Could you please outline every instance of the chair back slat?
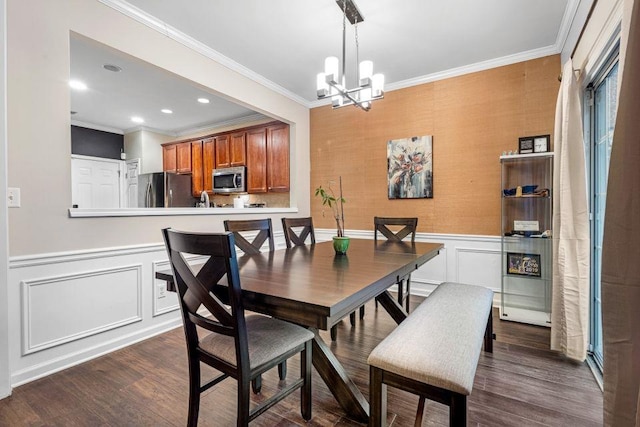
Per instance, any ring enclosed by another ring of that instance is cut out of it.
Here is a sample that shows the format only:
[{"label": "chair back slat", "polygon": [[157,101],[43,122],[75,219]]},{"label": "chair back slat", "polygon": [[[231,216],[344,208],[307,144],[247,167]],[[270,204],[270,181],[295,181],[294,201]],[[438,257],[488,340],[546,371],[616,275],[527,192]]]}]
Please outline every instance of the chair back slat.
[{"label": "chair back slat", "polygon": [[[306,217],[304,218],[282,218],[283,230],[287,247],[291,249],[292,244],[296,246],[305,246],[307,237],[310,237],[311,244],[315,244],[315,234],[312,219],[311,217]],[[294,229],[294,228],[302,227],[298,234]]]},{"label": "chair back slat", "polygon": [[[225,220],[224,223],[225,230],[233,233],[235,237],[235,245],[245,253],[250,255],[260,253],[260,249],[267,240],[270,252],[275,249],[271,218],[257,220]],[[250,242],[239,232],[258,231],[254,239]]]},{"label": "chair back slat", "polygon": [[[411,243],[415,242],[415,237],[418,219],[417,217],[397,217],[393,218],[389,217],[374,217],[374,240],[377,241],[377,236],[378,232],[384,235],[389,241],[399,242],[411,234]],[[394,226],[404,226],[396,232],[395,232],[388,228],[389,225]]]},{"label": "chair back slat", "polygon": [[[195,325],[216,333],[233,336],[241,351],[237,355],[245,361],[238,360],[238,365],[248,362],[248,349],[244,311],[241,295],[241,289],[235,247],[235,240],[232,233],[201,234],[176,231],[167,228],[162,230],[179,297],[189,353],[196,350],[199,340]],[[205,256],[209,257],[198,273],[194,272],[185,259],[186,254]],[[214,286],[224,279],[226,275],[226,301],[231,307],[230,311],[213,291]],[[201,306],[205,307],[214,318],[208,320],[197,313]]]}]

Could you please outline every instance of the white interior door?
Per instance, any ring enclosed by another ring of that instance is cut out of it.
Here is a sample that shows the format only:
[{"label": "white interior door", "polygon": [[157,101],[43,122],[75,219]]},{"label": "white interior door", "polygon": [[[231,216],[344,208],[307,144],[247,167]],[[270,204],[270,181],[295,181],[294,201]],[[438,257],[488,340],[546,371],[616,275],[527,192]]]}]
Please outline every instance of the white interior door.
[{"label": "white interior door", "polygon": [[115,160],[86,157],[87,156],[72,156],[72,204],[80,208],[88,209],[103,208],[107,209],[120,207],[120,167],[121,161]]},{"label": "white interior door", "polygon": [[124,207],[129,207],[131,208],[138,207],[138,176],[140,169],[140,159],[126,160],[125,185],[124,194],[125,196]]}]

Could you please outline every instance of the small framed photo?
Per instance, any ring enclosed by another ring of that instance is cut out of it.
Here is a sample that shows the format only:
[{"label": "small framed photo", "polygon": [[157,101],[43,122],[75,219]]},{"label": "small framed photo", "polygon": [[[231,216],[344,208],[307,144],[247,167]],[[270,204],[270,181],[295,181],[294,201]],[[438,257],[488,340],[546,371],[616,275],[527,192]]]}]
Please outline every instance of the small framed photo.
[{"label": "small framed photo", "polygon": [[508,275],[516,275],[536,277],[541,277],[541,256],[538,254],[531,254],[507,252],[506,266]]},{"label": "small framed photo", "polygon": [[522,137],[520,138],[519,139],[519,151],[518,149],[519,154],[529,154],[534,152],[534,139],[531,137]]},{"label": "small framed photo", "polygon": [[533,147],[533,152],[536,153],[548,152],[550,147],[550,135],[543,135],[539,136],[535,136],[533,139],[534,140]]}]

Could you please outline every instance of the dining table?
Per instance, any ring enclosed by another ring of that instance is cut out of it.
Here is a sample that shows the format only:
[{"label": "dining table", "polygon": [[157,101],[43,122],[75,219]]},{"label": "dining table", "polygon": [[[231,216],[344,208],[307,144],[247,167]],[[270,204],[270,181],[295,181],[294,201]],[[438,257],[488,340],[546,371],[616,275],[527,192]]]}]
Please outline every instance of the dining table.
[{"label": "dining table", "polygon": [[[437,255],[443,247],[442,243],[380,241],[352,238],[346,255],[336,255],[331,240],[314,244],[239,256],[238,262],[244,309],[271,316],[307,327],[315,334],[312,353],[313,366],[341,406],[350,417],[365,422],[369,419],[369,403],[319,333],[320,330],[328,330],[346,316],[374,298],[398,324],[409,315],[390,293],[389,288]],[[168,281],[167,290],[175,290],[172,272],[168,270],[156,272],[156,278]]]}]

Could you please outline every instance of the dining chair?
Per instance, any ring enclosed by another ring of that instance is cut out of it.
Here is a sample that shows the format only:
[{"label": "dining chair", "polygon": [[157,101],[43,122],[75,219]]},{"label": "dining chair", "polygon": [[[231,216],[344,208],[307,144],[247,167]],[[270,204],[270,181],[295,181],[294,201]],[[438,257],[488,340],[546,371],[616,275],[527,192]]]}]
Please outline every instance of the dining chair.
[{"label": "dining chair", "polygon": [[[313,222],[311,217],[306,217],[302,218],[282,218],[282,223],[285,240],[287,248],[291,248],[293,243],[294,246],[304,246],[308,236],[310,239],[310,243],[315,245],[315,236]],[[299,228],[299,232],[295,231]]]},{"label": "dining chair", "polygon": [[[379,232],[386,237],[388,241],[396,242],[400,242],[408,236],[411,235],[411,243],[415,243],[415,237],[418,219],[417,217],[374,217],[374,241],[377,241],[377,236]],[[402,306],[406,304],[406,311],[409,312],[410,308],[410,281],[411,275],[409,274],[397,281],[398,293],[398,303]],[[393,231],[387,226],[401,226],[397,231]]]},{"label": "dining chair", "polygon": [[[224,225],[225,231],[231,231],[234,235],[235,241],[235,245],[242,250],[244,254],[251,255],[260,253],[264,242],[268,240],[269,251],[274,251],[275,246],[271,218],[266,219],[250,220],[225,220]],[[279,377],[282,381],[286,376],[287,369],[286,360],[278,366]],[[256,394],[261,392],[261,377],[257,377],[252,384],[253,390]],[[258,231],[258,233],[250,243],[240,232]]]},{"label": "dining chair", "polygon": [[[247,255],[258,254],[265,241],[268,240],[269,250],[274,251],[274,239],[271,218],[266,219],[250,220],[225,220],[224,225],[225,231],[233,232],[235,239],[235,245],[239,248]],[[258,231],[258,233],[250,243],[240,232]]]},{"label": "dining chair", "polygon": [[[307,422],[311,417],[311,370],[313,333],[303,327],[262,315],[254,314],[245,315],[233,233],[216,233],[212,234],[183,232],[165,228],[163,235],[178,292],[187,346],[189,374],[189,395],[188,426],[197,426],[201,393],[229,377],[237,380],[237,426],[247,426],[249,422],[297,389],[301,388],[301,415]],[[250,384],[253,379],[284,361],[300,353],[300,377],[250,409]],[[185,253],[208,257],[204,265],[197,272],[186,262]],[[202,384],[200,368],[203,362],[222,373]],[[211,316],[207,318],[198,312],[202,308],[206,308]],[[227,286],[219,284],[226,281]]]}]

